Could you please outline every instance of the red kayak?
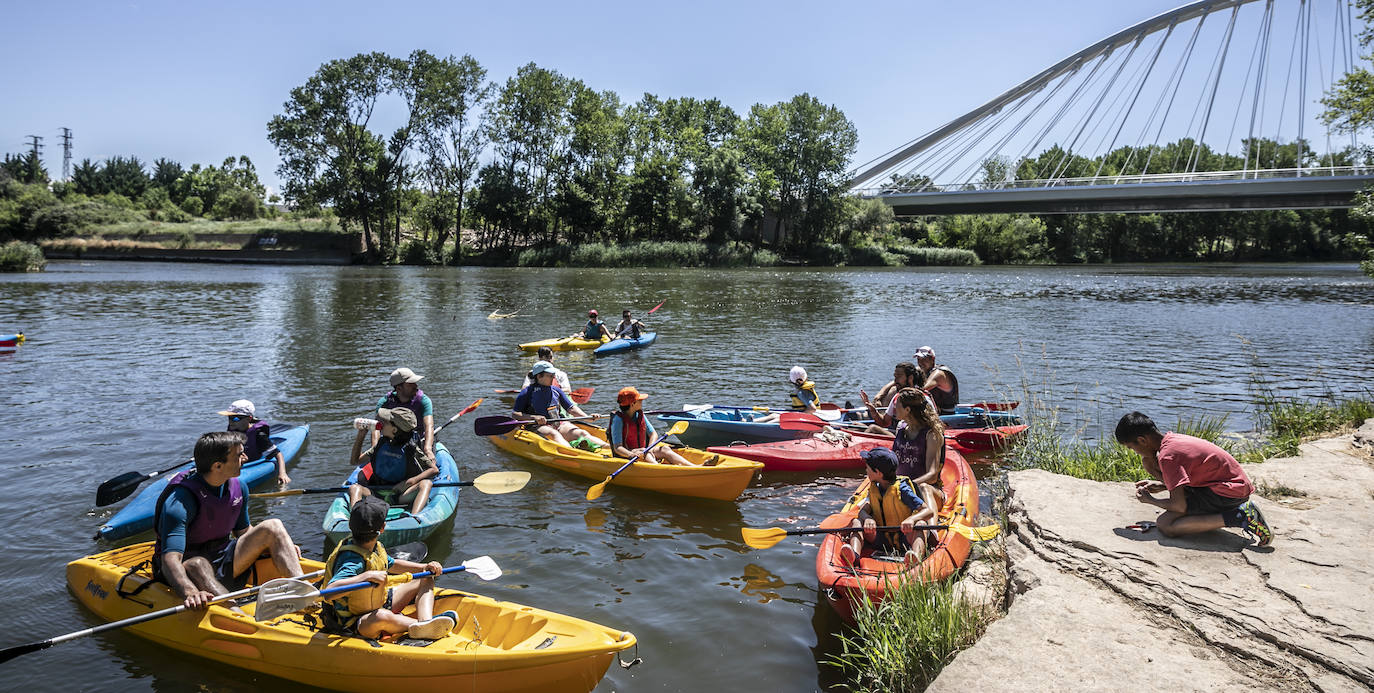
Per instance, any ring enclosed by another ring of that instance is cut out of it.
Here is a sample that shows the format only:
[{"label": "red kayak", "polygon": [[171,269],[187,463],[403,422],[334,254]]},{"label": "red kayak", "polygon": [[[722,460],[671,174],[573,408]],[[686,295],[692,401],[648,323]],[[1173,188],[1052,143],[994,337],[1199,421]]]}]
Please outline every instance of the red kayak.
[{"label": "red kayak", "polygon": [[[852,470],[865,468],[860,454],[875,447],[891,447],[892,436],[845,431],[840,435],[819,433],[809,438],[744,445],[714,446],[707,448],[710,452],[763,462],[765,471],[789,471],[798,472]],[[946,448],[962,455],[978,454],[993,451],[1009,443],[1012,437],[1023,433],[1027,427],[1021,425],[975,429],[946,429]]]}]

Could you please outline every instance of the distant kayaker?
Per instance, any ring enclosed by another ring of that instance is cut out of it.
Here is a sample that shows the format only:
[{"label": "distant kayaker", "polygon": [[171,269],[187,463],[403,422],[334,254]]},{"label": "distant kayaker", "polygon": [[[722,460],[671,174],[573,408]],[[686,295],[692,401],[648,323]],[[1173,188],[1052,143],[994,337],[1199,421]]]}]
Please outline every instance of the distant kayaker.
[{"label": "distant kayaker", "polygon": [[351,506],[373,493],[368,486],[390,486],[391,495],[390,501],[398,505],[408,503],[411,514],[418,514],[427,504],[434,478],[440,474],[436,462],[419,449],[413,438],[417,424],[413,411],[404,407],[395,407],[377,411],[379,428],[373,429],[379,440],[364,453],[362,446],[368,431],[358,430],[350,457],[352,464],[362,467],[348,491]]},{"label": "distant kayaker", "polygon": [[[936,488],[939,484],[944,461],[944,425],[923,391],[913,388],[903,388],[894,398],[893,412],[897,423],[892,449],[898,461],[897,474],[911,478],[919,486],[924,496],[939,492]],[[938,506],[943,499],[927,499]]]},{"label": "distant kayaker", "polygon": [[554,367],[548,361],[537,361],[529,373],[535,382],[524,388],[516,397],[512,413],[514,419],[535,423],[539,434],[561,445],[592,450],[598,449],[603,445],[585,431],[567,421],[551,422],[547,420],[559,418],[560,408],[575,417],[599,418],[599,415],[588,416],[555,384]]},{"label": "distant kayaker", "polygon": [[916,385],[928,393],[941,413],[946,414],[954,413],[959,399],[958,379],[947,365],[936,365],[934,350],[928,346],[921,346],[914,354],[919,371],[918,376],[919,381]]},{"label": "distant kayaker", "polygon": [[284,457],[271,440],[269,424],[255,417],[255,407],[252,401],[243,399],[233,401],[228,409],[217,413],[228,418],[227,430],[245,434],[245,453],[250,461],[271,457],[275,459],[278,485],[284,485],[292,481],[286,471],[286,463]]},{"label": "distant kayaker", "polygon": [[571,335],[570,338],[580,338],[588,340],[605,341],[612,338],[610,333],[604,322],[599,317],[598,310],[592,309],[588,311],[588,321],[582,330]]},{"label": "distant kayaker", "polygon": [[[381,409],[402,406],[408,408],[414,413],[417,423],[417,445],[421,446],[429,459],[435,459],[433,435],[433,406],[429,397],[417,385],[425,376],[419,375],[409,368],[401,367],[391,372],[389,380],[392,391],[378,400],[375,410],[379,413]],[[373,433],[372,442],[374,446],[378,443],[378,434]]]},{"label": "distant kayaker", "polygon": [[[400,584],[393,588],[387,587],[387,575],[426,571],[437,574],[443,571],[443,565],[434,560],[424,564],[390,557],[379,540],[388,512],[388,505],[375,497],[368,497],[353,506],[349,518],[350,537],[341,541],[325,561],[325,586],[338,587],[360,583],[372,583],[371,587],[348,591],[331,600],[327,606],[341,627],[367,639],[377,639],[390,634],[406,633],[410,638],[436,640],[448,635],[457,624],[457,613],[450,610],[434,616],[434,577],[425,577]],[[415,603],[415,618],[399,613],[410,603]]]},{"label": "distant kayaker", "polygon": [[646,448],[658,440],[655,429],[643,413],[643,401],[649,396],[632,387],[622,388],[617,395],[618,411],[611,415],[608,435],[613,451],[618,457],[627,458],[642,454],[641,461],[652,463],[663,463],[687,466],[696,466],[665,444],[646,452]]},{"label": "distant kayaker", "polygon": [[169,584],[184,600],[184,605],[191,609],[205,609],[214,597],[243,588],[255,561],[265,552],[269,553],[278,573],[283,576],[298,577],[302,574],[299,559],[300,553],[281,521],[275,517],[254,525],[250,523],[247,507],[248,490],[238,477],[247,458],[244,452],[245,436],[240,432],[224,431],[203,434],[196,442],[193,453],[195,469],[181,472],[171,478],[157,501],[154,522],[156,535],[152,565],[154,579]]},{"label": "distant kayaker", "polygon": [[[868,494],[860,504],[857,516],[851,523],[851,527],[862,529],[862,533],[851,533],[839,549],[840,562],[853,566],[857,564],[865,542],[873,547],[875,552],[903,551],[906,564],[912,567],[920,562],[925,552],[928,532],[915,530],[914,525],[927,523],[935,518],[935,509],[918,495],[916,483],[898,472],[898,459],[888,448],[877,447],[861,452],[869,485]],[[899,531],[876,531],[878,526],[901,526]]]},{"label": "distant kayaker", "polygon": [[624,310],[622,314],[622,320],[617,327],[614,334],[614,338],[639,339],[642,332],[648,331],[648,327],[642,322],[632,317],[630,310]]},{"label": "distant kayaker", "polygon": [[[1155,521],[1162,534],[1172,537],[1206,532],[1225,527],[1240,528],[1255,539],[1258,546],[1267,546],[1272,540],[1273,534],[1259,509],[1250,498],[1255,488],[1237,461],[1222,448],[1206,440],[1173,432],[1161,434],[1153,421],[1138,411],[1124,415],[1115,428],[1115,440],[1140,456],[1145,470],[1156,481],[1140,480],[1135,485],[1137,500],[1165,510]],[[1152,494],[1168,490],[1167,499],[1156,499]]]},{"label": "distant kayaker", "polygon": [[869,416],[875,423],[870,424],[866,432],[877,434],[891,433],[896,429],[897,421],[894,412],[897,391],[910,387],[917,387],[921,384],[916,382],[919,372],[917,366],[910,362],[901,362],[894,367],[893,379],[879,390],[876,398],[870,400],[869,396],[864,390],[860,390],[861,401],[868,410]]},{"label": "distant kayaker", "polygon": [[[553,370],[555,377],[555,384],[564,392],[569,394],[572,390],[567,375],[564,371],[555,367]],[[540,346],[537,351],[538,361],[543,361],[552,364],[555,352],[549,347],[545,346]],[[529,387],[533,382],[531,374],[527,373],[521,386],[522,389]]]}]

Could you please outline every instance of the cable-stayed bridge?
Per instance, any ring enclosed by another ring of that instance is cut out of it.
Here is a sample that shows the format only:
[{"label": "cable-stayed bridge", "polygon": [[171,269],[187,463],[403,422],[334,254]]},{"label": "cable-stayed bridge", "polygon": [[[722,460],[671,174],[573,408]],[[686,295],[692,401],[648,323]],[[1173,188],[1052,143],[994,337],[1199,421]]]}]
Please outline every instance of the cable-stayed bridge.
[{"label": "cable-stayed bridge", "polygon": [[1356,64],[1356,17],[1349,0],[1202,0],[1140,22],[1075,53],[979,107],[860,167],[850,180],[856,193],[882,198],[898,215],[994,212],[1066,213],[1192,211],[1350,207],[1354,193],[1374,181],[1374,164],[1354,134],[1339,137],[1317,119],[1322,95]]}]

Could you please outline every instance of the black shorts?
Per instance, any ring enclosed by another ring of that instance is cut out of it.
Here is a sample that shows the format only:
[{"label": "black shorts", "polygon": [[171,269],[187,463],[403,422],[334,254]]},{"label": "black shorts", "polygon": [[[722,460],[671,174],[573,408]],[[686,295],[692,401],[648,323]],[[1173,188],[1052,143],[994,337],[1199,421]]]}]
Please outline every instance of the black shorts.
[{"label": "black shorts", "polygon": [[1186,499],[1186,515],[1197,515],[1220,514],[1237,508],[1248,500],[1248,496],[1240,498],[1233,498],[1222,496],[1205,487],[1184,486],[1183,488]]}]

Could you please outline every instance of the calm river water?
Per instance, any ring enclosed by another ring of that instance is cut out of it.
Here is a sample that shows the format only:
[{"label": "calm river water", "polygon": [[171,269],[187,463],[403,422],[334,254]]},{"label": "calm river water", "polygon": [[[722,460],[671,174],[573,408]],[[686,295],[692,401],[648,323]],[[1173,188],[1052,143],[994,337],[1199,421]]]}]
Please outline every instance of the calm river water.
[{"label": "calm river water", "polygon": [[[0,563],[0,591],[9,601],[1,647],[37,640],[96,623],[65,589],[64,563],[103,547],[89,538],[113,509],[94,507],[97,484],[121,472],[158,470],[189,454],[196,435],[225,425],[214,412],[246,396],[270,419],[312,424],[310,441],[291,473],[298,487],[334,486],[345,475],[353,418],[369,412],[395,366],[416,369],[441,421],[480,396],[487,400],[473,417],[507,410],[492,389],[517,387],[531,361],[514,344],[573,332],[590,306],[610,315],[666,304],[646,321],[661,334],[658,345],[595,361],[587,352],[558,356],[574,385],[598,388],[587,410],[608,412],[619,387],[632,384],[651,394],[650,409],[696,402],[782,404],[788,367],[804,364],[828,400],[856,399],[860,386],[875,391],[916,347],[926,343],[959,374],[965,400],[1019,397],[1023,382],[1052,393],[1068,426],[1090,437],[1134,407],[1162,420],[1225,411],[1234,430],[1250,429],[1248,382],[1257,369],[1286,393],[1367,392],[1374,353],[1374,283],[1349,265],[1148,266],[873,270],[588,270],[287,267],[56,262],[42,275],[0,275],[0,332],[25,330],[31,338],[16,354],[0,356],[7,412],[0,430],[0,509],[9,559]],[[460,421],[442,434],[466,478],[504,468],[529,470],[535,478],[523,492],[492,497],[464,491],[456,524],[431,539],[432,557],[448,561],[489,553],[506,572],[493,584],[445,578],[458,586],[634,631],[645,663],[627,671],[613,665],[600,691],[720,691],[758,682],[768,690],[812,691],[834,680],[823,660],[836,651],[837,620],[816,597],[812,541],[789,541],[767,551],[750,551],[740,542],[740,526],[812,525],[835,509],[857,478],[768,473],[734,503],[696,501],[612,488],[595,503],[582,498],[590,482],[505,455]],[[3,665],[7,690],[299,690],[300,686],[173,653],[122,632],[79,639]],[[310,556],[320,556],[326,496],[253,501],[253,518],[280,517]],[[520,312],[511,319],[487,320],[493,310]]]}]

